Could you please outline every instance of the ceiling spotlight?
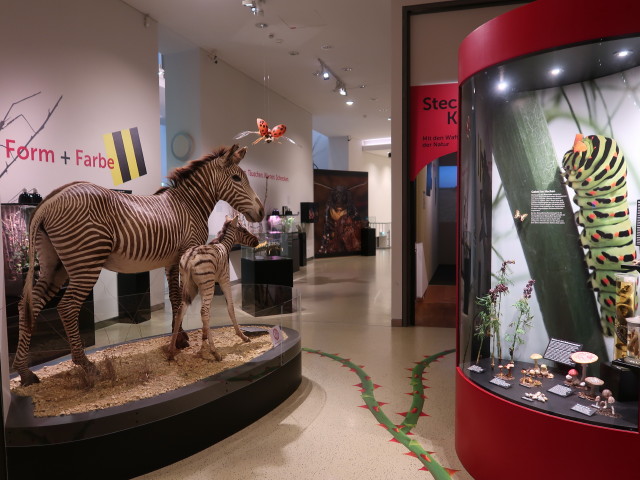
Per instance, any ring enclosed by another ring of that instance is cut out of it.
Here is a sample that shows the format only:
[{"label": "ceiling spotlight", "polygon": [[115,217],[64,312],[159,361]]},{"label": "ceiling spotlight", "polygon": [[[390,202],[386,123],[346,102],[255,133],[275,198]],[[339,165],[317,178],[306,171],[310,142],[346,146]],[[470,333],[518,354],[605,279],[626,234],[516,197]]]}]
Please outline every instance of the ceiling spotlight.
[{"label": "ceiling spotlight", "polygon": [[332,77],[335,79],[335,86],[333,90],[335,92],[342,96],[346,96],[347,94],[346,85],[342,79],[321,59],[317,58],[320,65],[320,70],[315,75],[321,75],[324,80],[327,80]]},{"label": "ceiling spotlight", "polygon": [[268,24],[263,22],[260,22],[255,24],[255,26],[258,28],[263,29],[268,27]]},{"label": "ceiling spotlight", "polygon": [[263,14],[264,12],[261,7],[258,6],[259,1],[260,2],[264,0],[242,0],[242,5],[245,7],[249,8],[252,14],[254,15]]},{"label": "ceiling spotlight", "polygon": [[614,55],[620,58],[623,58],[628,56],[633,52],[630,50],[622,50],[614,53]]},{"label": "ceiling spotlight", "polygon": [[346,105],[351,106],[355,103],[354,102],[353,100],[348,100],[344,103],[346,103]]}]

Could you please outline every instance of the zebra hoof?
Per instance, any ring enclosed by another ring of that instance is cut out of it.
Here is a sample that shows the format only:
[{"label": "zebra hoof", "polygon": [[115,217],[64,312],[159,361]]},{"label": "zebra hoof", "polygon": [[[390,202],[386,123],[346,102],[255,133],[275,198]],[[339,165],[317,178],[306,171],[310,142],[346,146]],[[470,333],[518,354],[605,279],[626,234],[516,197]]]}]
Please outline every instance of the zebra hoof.
[{"label": "zebra hoof", "polygon": [[33,384],[40,383],[39,377],[36,374],[29,370],[26,374],[22,375],[23,374],[20,375],[21,379],[21,385],[25,387]]},{"label": "zebra hoof", "polygon": [[176,341],[176,348],[179,349],[183,349],[189,347],[189,345],[188,336],[186,332],[183,331],[178,334]]},{"label": "zebra hoof", "polygon": [[87,361],[87,363],[82,365],[83,370],[86,372],[87,376],[92,376],[90,377],[98,378],[100,377],[100,373],[99,369],[95,366],[95,364],[89,361]]}]

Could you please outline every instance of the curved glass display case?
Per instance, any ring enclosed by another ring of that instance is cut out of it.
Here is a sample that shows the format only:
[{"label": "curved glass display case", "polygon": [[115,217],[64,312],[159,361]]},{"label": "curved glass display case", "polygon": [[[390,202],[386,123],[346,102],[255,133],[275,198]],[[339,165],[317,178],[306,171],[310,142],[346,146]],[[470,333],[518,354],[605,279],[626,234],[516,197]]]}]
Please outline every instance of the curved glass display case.
[{"label": "curved glass display case", "polygon": [[[637,303],[638,205],[640,198],[640,36],[621,32],[588,40],[589,28],[569,20],[572,6],[543,1],[519,8],[481,27],[464,41],[481,42],[489,54],[479,59],[471,53],[480,50],[469,43],[461,48],[459,191],[457,448],[460,458],[475,478],[514,478],[516,462],[504,461],[504,476],[490,475],[481,459],[490,453],[467,437],[487,440],[512,437],[514,453],[542,441],[552,450],[561,450],[556,443],[579,435],[638,445],[638,374],[631,345],[627,352],[627,318],[638,316]],[[525,30],[553,11],[563,29],[552,40],[527,38]],[[626,2],[612,2],[612,10],[627,16]],[[623,465],[601,471],[629,473]],[[543,467],[531,470],[530,475],[549,474]],[[578,478],[581,467],[566,470]],[[516,433],[519,429],[533,433],[529,438]],[[556,465],[562,461],[549,458],[543,463]]]},{"label": "curved glass display case", "polygon": [[[589,370],[590,376],[605,377],[605,387],[614,392],[622,419],[596,413],[590,417],[572,410],[576,396],[562,408],[554,402],[533,402],[534,407],[587,422],[638,430],[636,395],[626,396],[620,393],[625,387],[614,376],[610,360],[626,358],[626,317],[636,316],[635,303],[623,318],[616,318],[616,273],[637,284],[631,271],[636,255],[637,202],[640,197],[640,141],[637,133],[640,126],[640,39],[626,38],[591,43],[533,55],[489,68],[471,77],[461,87],[463,130],[461,145],[460,218],[460,361],[464,372],[493,391],[510,396],[505,388],[487,383],[494,375],[478,374],[468,368],[479,363],[488,373],[499,374],[499,368],[514,360],[515,384],[520,383],[523,369],[533,366],[532,355],[540,354],[545,365],[555,372],[553,380],[537,376],[544,390],[564,381],[570,369],[579,368],[568,356],[554,359],[555,347],[595,353],[599,360]],[[517,393],[514,400],[528,405],[532,403]],[[586,398],[585,407],[595,402]]]}]

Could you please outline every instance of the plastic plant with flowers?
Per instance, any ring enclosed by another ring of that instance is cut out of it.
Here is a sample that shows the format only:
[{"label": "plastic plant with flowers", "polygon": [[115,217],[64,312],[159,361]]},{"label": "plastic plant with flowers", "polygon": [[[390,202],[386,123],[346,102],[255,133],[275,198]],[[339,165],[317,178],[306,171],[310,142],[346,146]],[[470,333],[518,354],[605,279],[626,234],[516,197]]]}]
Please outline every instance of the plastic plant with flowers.
[{"label": "plastic plant with flowers", "polygon": [[515,320],[509,324],[509,328],[513,328],[512,333],[507,333],[505,336],[505,340],[510,343],[509,352],[511,361],[514,362],[514,355],[516,348],[524,343],[524,337],[527,330],[531,328],[533,319],[534,318],[530,310],[529,300],[531,297],[535,280],[531,279],[527,282],[524,288],[522,297],[514,303],[517,312]]},{"label": "plastic plant with flowers", "polygon": [[494,288],[490,289],[488,293],[476,299],[476,303],[480,308],[478,315],[479,322],[476,327],[475,332],[476,337],[480,339],[476,363],[479,363],[483,343],[485,338],[489,338],[491,342],[491,367],[495,367],[495,362],[496,354],[501,364],[502,356],[502,348],[500,339],[501,335],[500,333],[501,319],[502,314],[501,309],[501,301],[503,296],[509,292],[509,287],[512,283],[508,277],[510,270],[508,266],[516,262],[512,260],[504,260],[500,269],[494,276],[498,282]]}]

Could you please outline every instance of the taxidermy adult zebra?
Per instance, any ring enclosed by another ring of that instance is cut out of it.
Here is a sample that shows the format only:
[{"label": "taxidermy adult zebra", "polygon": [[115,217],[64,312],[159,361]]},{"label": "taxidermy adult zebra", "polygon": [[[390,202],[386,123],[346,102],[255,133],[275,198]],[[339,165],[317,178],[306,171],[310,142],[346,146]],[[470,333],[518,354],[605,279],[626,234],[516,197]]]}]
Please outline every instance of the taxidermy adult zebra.
[{"label": "taxidermy adult zebra", "polygon": [[[245,155],[246,149],[236,146],[221,148],[170,173],[168,177],[170,185],[149,196],[123,194],[86,182],[74,182],[54,190],[35,210],[29,228],[29,268],[19,309],[19,342],[13,366],[20,374],[22,386],[40,381],[28,367],[28,354],[32,331],[40,311],[68,279],[68,287],[57,308],[69,342],[73,362],[88,372],[97,373],[97,369],[85,356],[78,326],[79,308],[96,282],[102,268],[124,273],[134,273],[164,267],[167,276],[174,321],[179,307],[180,295],[178,264],[183,253],[191,247],[205,243],[208,235],[208,218],[218,200],[224,200],[252,221],[261,221],[265,215],[263,205],[249,184],[246,174],[238,165]],[[38,253],[41,274],[34,285],[34,257]],[[179,347],[188,345],[184,332]]]},{"label": "taxidermy adult zebra", "polygon": [[229,260],[229,253],[234,243],[254,247],[258,245],[259,241],[257,237],[246,230],[243,226],[238,224],[238,217],[232,218],[226,217],[225,223],[217,238],[208,244],[190,248],[182,256],[180,262],[180,275],[182,286],[182,302],[174,324],[173,332],[168,351],[170,360],[174,357],[176,350],[176,342],[186,311],[196,296],[200,293],[202,303],[201,310],[203,349],[205,340],[208,341],[210,351],[219,362],[222,358],[220,354],[215,347],[209,323],[211,303],[214,295],[215,284],[218,282],[226,300],[228,313],[232,321],[237,335],[245,342],[250,342],[249,338],[243,334],[237,323],[230,287]]}]

